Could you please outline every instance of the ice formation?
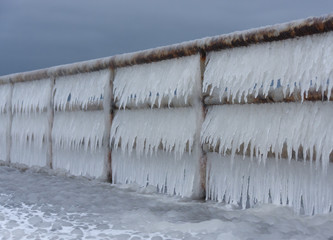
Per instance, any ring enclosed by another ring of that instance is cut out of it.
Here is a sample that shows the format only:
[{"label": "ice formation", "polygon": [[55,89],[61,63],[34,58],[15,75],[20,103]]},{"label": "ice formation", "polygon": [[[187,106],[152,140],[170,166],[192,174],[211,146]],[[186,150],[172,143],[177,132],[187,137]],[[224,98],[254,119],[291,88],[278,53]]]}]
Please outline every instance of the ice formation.
[{"label": "ice formation", "polygon": [[259,203],[269,203],[286,205],[292,207],[298,213],[302,213],[307,215],[328,213],[332,211],[333,199],[333,193],[332,189],[333,179],[333,169],[331,163],[328,168],[328,174],[323,174],[321,169],[311,168],[309,162],[305,163],[302,162],[281,160],[277,161],[273,159],[269,158],[265,165],[260,163],[256,160],[252,161],[248,158],[244,159],[240,156],[236,156],[233,165],[229,157],[220,155],[216,153],[210,153],[206,155],[208,160],[207,167],[207,199],[211,199],[228,203],[238,204],[243,208],[249,207]]},{"label": "ice formation", "polygon": [[7,112],[8,111],[11,95],[11,90],[12,86],[9,84],[3,84],[5,85],[0,85],[0,113],[3,114]]},{"label": "ice formation", "polygon": [[12,111],[22,113],[28,113],[27,114],[39,111],[40,112],[47,109],[50,104],[51,90],[51,79],[44,79],[42,80],[38,80],[27,82],[23,82],[15,83],[14,85],[12,97]]},{"label": "ice formation", "polygon": [[218,147],[220,153],[226,154],[227,150],[231,150],[232,159],[238,149],[239,151],[243,143],[246,150],[249,146],[251,150],[250,156],[256,156],[261,160],[265,161],[267,157],[268,152],[274,152],[277,158],[281,156],[284,143],[287,147],[288,158],[291,159],[294,151],[296,160],[298,157],[298,150],[302,145],[303,151],[303,156],[309,156],[311,163],[315,154],[317,167],[321,161],[323,169],[326,169],[329,162],[329,156],[333,149],[333,110],[332,112],[333,103],[329,102],[306,102],[302,103],[286,103],[264,104],[228,105],[210,107],[202,127],[201,138],[202,143],[207,143],[214,148]]},{"label": "ice formation", "polygon": [[104,137],[105,128],[103,111],[76,111],[72,112],[56,112],[54,116],[54,120],[52,132],[52,136],[53,144],[58,148],[74,149],[91,150],[93,151],[102,146],[103,137]]},{"label": "ice formation", "polygon": [[5,161],[7,160],[8,148],[8,134],[10,134],[9,131],[9,122],[10,120],[8,115],[6,114],[0,114],[0,160]]},{"label": "ice formation", "polygon": [[236,98],[239,102],[242,97],[252,94],[256,97],[261,90],[266,97],[271,88],[282,87],[284,96],[288,93],[293,93],[295,89],[300,90],[302,98],[312,88],[318,91],[323,91],[328,90],[327,95],[329,100],[333,84],[333,70],[332,66],[333,62],[333,46],[332,44],[333,32],[320,34],[293,39],[260,44],[251,45],[247,47],[234,48],[217,52],[212,52],[207,55],[207,66],[205,72],[203,86],[203,92],[207,91],[210,87],[210,95],[215,89],[221,98],[225,95],[232,98],[233,102]]},{"label": "ice formation", "polygon": [[103,111],[76,111],[72,112],[55,112],[52,133],[53,155],[53,169],[64,169],[74,175],[81,175],[97,178],[102,177],[104,168],[105,150],[103,140],[105,132],[104,113]]},{"label": "ice formation", "polygon": [[160,145],[164,151],[171,152],[180,157],[187,150],[191,152],[199,125],[199,118],[200,114],[193,108],[176,108],[172,109],[162,109],[128,110],[121,110],[117,111],[112,123],[111,132],[111,140],[113,140],[114,149],[120,145],[123,152],[127,151],[130,154],[135,149],[137,155],[147,154],[156,152]]},{"label": "ice formation", "polygon": [[133,102],[137,105],[144,103],[148,103],[153,106],[154,105],[161,106],[162,101],[166,101],[169,106],[172,101],[181,99],[186,104],[193,94],[195,94],[198,89],[200,78],[200,58],[198,54],[194,56],[186,57],[158,62],[127,67],[117,69],[114,81],[114,97],[118,102],[119,108],[124,108],[129,104]]},{"label": "ice formation", "polygon": [[79,176],[84,176],[90,178],[104,178],[105,164],[104,160],[105,158],[105,148],[98,148],[93,151],[85,151],[81,148],[73,149],[60,148],[56,145],[53,150],[53,169],[60,170],[64,170],[68,172],[72,175]]},{"label": "ice formation", "polygon": [[172,153],[159,150],[148,156],[138,156],[135,154],[130,155],[126,152],[123,152],[115,149],[112,153],[112,177],[113,183],[135,183],[142,187],[150,185],[157,187],[159,192],[174,195],[179,195],[185,197],[189,197],[198,196],[200,189],[198,188],[199,164],[199,158],[198,153],[194,154],[184,153],[180,159],[174,157]]},{"label": "ice formation", "polygon": [[0,85],[0,160],[4,161],[8,161],[9,151],[10,127],[9,129],[10,123],[10,103],[11,99],[12,87],[9,83],[4,85]]},{"label": "ice formation", "polygon": [[51,99],[51,79],[44,79],[42,80],[18,83],[15,83],[13,87],[12,99],[12,103],[11,107],[13,116],[12,117],[10,159],[11,163],[18,163],[30,166],[46,166],[48,163],[48,157],[47,152],[49,144],[48,138],[50,133],[49,117],[47,111],[50,105]]},{"label": "ice formation", "polygon": [[49,129],[48,122],[47,113],[41,114],[35,114],[25,115],[17,114],[13,115],[12,124],[12,140],[17,141],[22,143],[27,142],[34,142],[37,146],[42,147],[43,143],[46,142],[47,137]]},{"label": "ice formation", "polygon": [[76,105],[77,105],[83,108],[87,108],[88,104],[97,104],[103,100],[105,92],[104,92],[108,82],[110,79],[110,74],[109,70],[104,70],[95,72],[80,74],[61,77],[56,79],[54,90],[54,107],[59,110],[65,110],[67,103],[70,109],[71,108]]},{"label": "ice formation", "polygon": [[12,163],[21,163],[30,166],[46,166],[48,161],[47,156],[47,149],[49,129],[47,113],[37,114],[32,113],[30,114],[13,114],[11,133],[12,137],[12,143],[10,157]]}]

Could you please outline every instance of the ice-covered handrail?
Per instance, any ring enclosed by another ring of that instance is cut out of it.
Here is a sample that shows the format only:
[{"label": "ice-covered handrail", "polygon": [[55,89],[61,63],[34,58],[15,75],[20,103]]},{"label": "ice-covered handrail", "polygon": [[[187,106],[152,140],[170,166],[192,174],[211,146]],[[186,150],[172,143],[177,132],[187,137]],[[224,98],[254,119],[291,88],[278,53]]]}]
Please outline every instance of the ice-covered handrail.
[{"label": "ice-covered handrail", "polygon": [[18,82],[36,80],[45,78],[62,76],[105,69],[110,67],[114,68],[146,63],[192,55],[202,52],[208,52],[237,47],[246,46],[253,44],[283,40],[332,31],[333,29],[333,13],[325,16],[308,18],[291,22],[258,28],[205,38],[167,46],[114,56],[86,61],[43,69],[33,71],[0,76],[0,83]]}]

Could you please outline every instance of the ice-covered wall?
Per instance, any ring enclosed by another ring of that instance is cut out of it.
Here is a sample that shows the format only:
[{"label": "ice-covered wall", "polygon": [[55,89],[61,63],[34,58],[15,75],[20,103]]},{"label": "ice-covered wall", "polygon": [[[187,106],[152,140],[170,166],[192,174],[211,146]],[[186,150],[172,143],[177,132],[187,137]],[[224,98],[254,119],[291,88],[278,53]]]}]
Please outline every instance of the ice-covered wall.
[{"label": "ice-covered wall", "polygon": [[112,158],[112,174],[114,183],[135,183],[143,187],[150,185],[157,187],[158,191],[188,197],[200,195],[200,181],[198,181],[200,157],[199,144],[199,131],[202,120],[202,111],[199,103],[200,83],[200,55],[134,66],[117,69],[114,84],[114,96],[116,104],[121,110],[116,111],[111,130]]},{"label": "ice-covered wall", "polygon": [[47,111],[50,106],[52,86],[52,79],[45,79],[41,80],[28,82],[15,83],[13,87],[12,100],[12,115],[11,138],[10,159],[11,163],[22,164],[30,166],[36,166],[43,167],[47,166],[49,159],[47,152],[49,144],[49,138],[50,128],[49,119]]},{"label": "ice-covered wall", "polygon": [[[202,52],[214,44],[214,39],[199,41],[200,45],[209,44],[201,49],[190,49],[174,48],[186,54],[196,55],[166,60],[152,51],[147,55],[138,53],[135,59],[116,58],[125,65],[114,66],[115,62],[105,60],[82,64],[70,65],[74,68],[63,67],[37,72],[38,77],[46,75],[52,78],[32,82],[31,75],[10,77],[0,85],[0,159],[30,166],[46,166],[75,175],[106,179],[121,184],[133,183],[142,187],[153,186],[160,192],[187,197],[200,197],[206,180],[207,199],[238,204],[243,207],[269,202],[291,206],[298,212],[311,213],[325,213],[331,211],[333,196],[330,159],[333,147],[332,102],[309,102],[308,94],[315,94],[314,100],[330,99],[333,83],[333,59],[331,42],[333,33],[329,32],[320,34],[287,40],[254,44],[244,47],[238,45],[253,43],[253,35],[246,33],[223,38],[223,47],[236,47],[216,52]],[[248,99],[251,103],[285,101],[299,101],[295,103],[249,104]],[[265,36],[276,41],[270,31]],[[154,58],[156,62],[140,64]],[[280,29],[275,34],[284,32]],[[227,42],[235,39],[235,43]]]},{"label": "ice-covered wall", "polygon": [[74,175],[79,175],[95,178],[103,177],[104,166],[105,148],[104,138],[105,130],[104,115],[103,111],[75,111],[71,112],[56,112],[54,116],[54,120],[52,132],[53,156],[53,169],[63,169]]},{"label": "ice-covered wall", "polygon": [[[111,103],[104,103],[109,100],[106,96],[111,94],[109,86],[110,74],[110,70],[104,70],[95,72],[74,75],[62,77],[56,80],[54,88],[54,118],[52,134],[53,168],[63,170],[73,175],[84,176],[95,178],[106,178],[107,167],[105,162],[108,140],[105,140],[106,132],[107,120],[105,116],[109,114],[104,106]],[[100,109],[98,108],[93,110],[90,108],[97,105],[101,105]]]},{"label": "ice-covered wall", "polygon": [[[333,85],[333,50],[331,45],[333,33],[325,33],[282,41],[270,42],[208,53],[202,91],[207,94],[208,102],[220,105],[218,106],[207,106],[207,113],[201,131],[201,143],[208,152],[206,180],[207,199],[213,199],[222,202],[239,204],[244,208],[259,203],[270,203],[292,206],[296,211],[310,215],[314,213],[326,213],[332,211],[333,193],[331,186],[333,185],[331,157],[333,148],[332,102],[327,101],[308,102],[303,100],[311,92],[329,100]],[[300,93],[300,101],[291,103],[251,104],[237,104],[246,103],[251,98],[275,102]]]}]

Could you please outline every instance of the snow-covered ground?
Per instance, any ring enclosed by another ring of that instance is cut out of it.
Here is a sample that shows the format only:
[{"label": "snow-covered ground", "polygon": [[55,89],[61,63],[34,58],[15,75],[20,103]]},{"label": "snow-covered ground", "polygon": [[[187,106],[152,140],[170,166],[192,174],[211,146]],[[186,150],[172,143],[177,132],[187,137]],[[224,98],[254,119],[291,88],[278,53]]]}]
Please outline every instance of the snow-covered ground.
[{"label": "snow-covered ground", "polygon": [[138,239],[272,239],[333,239],[333,214],[308,217],[295,215],[292,209],[271,205],[262,205],[252,209],[240,210],[230,205],[224,205],[213,202],[207,202],[184,199],[154,193],[154,188],[140,189],[134,186],[114,186],[110,184],[81,178],[68,177],[40,170],[32,170],[22,171],[4,166],[0,166],[0,239]]}]

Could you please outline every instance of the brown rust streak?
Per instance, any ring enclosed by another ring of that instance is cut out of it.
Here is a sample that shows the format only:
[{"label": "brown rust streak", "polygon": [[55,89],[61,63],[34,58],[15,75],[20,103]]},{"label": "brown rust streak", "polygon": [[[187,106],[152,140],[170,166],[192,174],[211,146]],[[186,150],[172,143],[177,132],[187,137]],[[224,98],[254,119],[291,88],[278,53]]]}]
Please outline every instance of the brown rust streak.
[{"label": "brown rust streak", "polygon": [[251,45],[266,42],[278,41],[293,38],[327,32],[333,30],[333,13],[327,16],[310,18],[300,21],[291,22],[287,24],[283,24],[255,29],[212,37],[169,46],[146,50],[129,54],[118,55],[111,57],[84,62],[65,65],[55,68],[51,68],[16,74],[0,77],[0,84],[2,83],[38,80],[43,78],[63,76],[86,72],[96,71],[108,68],[115,68],[147,63],[175,58],[192,55],[202,52],[206,52]]}]

